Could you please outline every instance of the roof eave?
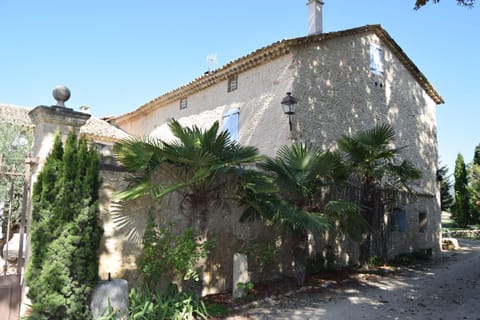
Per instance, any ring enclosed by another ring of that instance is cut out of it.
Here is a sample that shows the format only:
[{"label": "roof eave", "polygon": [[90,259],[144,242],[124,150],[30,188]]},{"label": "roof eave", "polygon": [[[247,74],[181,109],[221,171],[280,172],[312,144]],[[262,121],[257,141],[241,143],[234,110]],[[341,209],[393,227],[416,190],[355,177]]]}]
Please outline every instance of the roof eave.
[{"label": "roof eave", "polygon": [[445,102],[423,74],[393,39],[379,24],[374,25],[368,25],[351,29],[333,32],[312,35],[284,40],[279,41],[265,47],[259,49],[247,55],[232,61],[222,67],[202,76],[197,78],[190,82],[166,93],[148,102],[131,112],[112,118],[108,120],[118,124],[140,116],[148,114],[159,107],[190,95],[227,79],[231,76],[253,68],[259,65],[284,55],[290,53],[292,48],[315,42],[356,34],[370,32],[374,32],[397,56],[411,74],[436,104],[442,104]]}]

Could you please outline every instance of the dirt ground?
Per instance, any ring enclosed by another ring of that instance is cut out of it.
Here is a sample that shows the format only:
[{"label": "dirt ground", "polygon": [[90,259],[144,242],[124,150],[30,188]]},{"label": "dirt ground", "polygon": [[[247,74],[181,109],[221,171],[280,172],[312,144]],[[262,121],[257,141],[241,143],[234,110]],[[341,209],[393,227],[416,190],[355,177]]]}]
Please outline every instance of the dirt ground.
[{"label": "dirt ground", "polygon": [[299,319],[370,319],[420,319],[424,320],[433,319],[442,320],[459,319],[480,319],[480,241],[460,240],[460,249],[453,251],[443,252],[427,262],[398,269],[394,272],[376,273],[364,273],[352,275],[342,275],[333,280],[323,279],[304,287],[279,290],[248,304],[237,308],[235,314],[225,318],[230,320]]}]

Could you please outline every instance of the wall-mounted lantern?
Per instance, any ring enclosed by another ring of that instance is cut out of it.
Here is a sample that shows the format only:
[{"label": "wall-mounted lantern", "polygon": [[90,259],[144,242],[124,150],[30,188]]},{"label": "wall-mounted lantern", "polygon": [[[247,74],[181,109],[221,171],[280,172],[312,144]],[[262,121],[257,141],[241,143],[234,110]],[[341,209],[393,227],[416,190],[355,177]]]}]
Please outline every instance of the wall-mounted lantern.
[{"label": "wall-mounted lantern", "polygon": [[291,92],[287,92],[285,97],[282,99],[281,104],[284,113],[288,115],[289,119],[289,123],[290,131],[292,131],[291,115],[295,114],[295,105],[297,104],[298,100],[291,95]]}]

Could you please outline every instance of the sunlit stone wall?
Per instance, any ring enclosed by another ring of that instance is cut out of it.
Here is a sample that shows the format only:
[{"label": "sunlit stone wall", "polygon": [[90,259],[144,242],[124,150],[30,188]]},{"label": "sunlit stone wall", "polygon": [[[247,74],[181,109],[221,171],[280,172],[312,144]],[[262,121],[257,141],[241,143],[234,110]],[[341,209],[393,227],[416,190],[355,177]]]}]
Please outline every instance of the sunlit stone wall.
[{"label": "sunlit stone wall", "polygon": [[[421,197],[398,202],[398,206],[407,210],[408,230],[405,234],[392,234],[390,240],[390,256],[416,250],[431,249],[435,252],[440,251],[440,222],[439,185],[436,179],[436,173],[438,166],[436,112],[436,104],[426,93],[405,67],[380,39],[373,33],[369,34],[341,37],[300,48],[294,52],[295,79],[291,90],[304,102],[295,116],[295,135],[298,140],[309,141],[320,145],[325,149],[335,149],[337,139],[343,135],[352,135],[361,130],[370,129],[376,124],[389,123],[394,127],[397,135],[395,147],[406,147],[401,154],[403,158],[412,161],[422,174],[422,178],[414,182],[412,188]],[[370,71],[370,44],[379,45],[383,51],[383,59],[384,73],[380,75]],[[427,233],[418,232],[419,212],[427,213],[428,223]]]}]

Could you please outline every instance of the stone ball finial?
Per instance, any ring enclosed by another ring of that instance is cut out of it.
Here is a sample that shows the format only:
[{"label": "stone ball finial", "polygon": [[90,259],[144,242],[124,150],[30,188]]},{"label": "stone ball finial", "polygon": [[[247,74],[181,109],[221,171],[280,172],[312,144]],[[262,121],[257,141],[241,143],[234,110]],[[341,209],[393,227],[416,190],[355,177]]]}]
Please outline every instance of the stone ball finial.
[{"label": "stone ball finial", "polygon": [[66,101],[70,98],[71,94],[71,93],[68,87],[60,85],[61,86],[56,86],[53,90],[52,94],[55,99],[57,102],[56,106],[61,107],[65,107],[65,101]]}]

